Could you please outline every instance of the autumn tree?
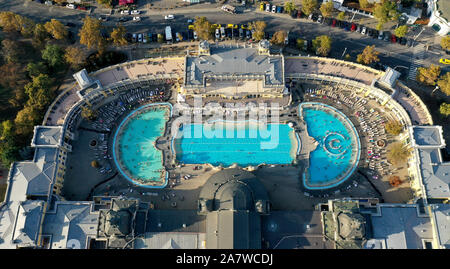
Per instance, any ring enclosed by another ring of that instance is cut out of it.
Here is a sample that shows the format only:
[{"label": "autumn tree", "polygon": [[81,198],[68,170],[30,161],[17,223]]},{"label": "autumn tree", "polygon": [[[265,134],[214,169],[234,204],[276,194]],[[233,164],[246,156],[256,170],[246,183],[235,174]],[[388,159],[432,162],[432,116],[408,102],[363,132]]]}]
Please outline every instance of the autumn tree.
[{"label": "autumn tree", "polygon": [[438,79],[437,84],[440,88],[440,90],[448,96],[450,96],[450,72],[447,72]]},{"label": "autumn tree", "polygon": [[339,12],[337,18],[338,20],[342,20],[341,21],[345,19],[345,12],[343,11],[341,12]]},{"label": "autumn tree", "polygon": [[403,130],[403,126],[399,121],[393,120],[389,120],[385,125],[385,130],[390,134],[395,135],[395,136],[400,134]]},{"label": "autumn tree", "polygon": [[35,47],[41,49],[44,47],[46,42],[49,37],[49,35],[44,25],[42,24],[36,24],[35,29],[34,27],[32,42]]},{"label": "autumn tree", "polygon": [[296,43],[296,45],[299,50],[303,50],[306,49],[304,45],[304,42],[305,40],[301,38],[297,38]]},{"label": "autumn tree", "polygon": [[302,0],[302,12],[307,16],[314,12],[317,8],[318,7],[318,3],[317,0]]},{"label": "autumn tree", "polygon": [[5,39],[1,42],[2,48],[2,53],[3,57],[6,62],[11,63],[17,62],[21,53],[21,46],[19,46],[19,42],[9,39]]},{"label": "autumn tree", "polygon": [[426,85],[428,85],[432,86],[436,85],[436,81],[438,78],[440,74],[441,70],[439,66],[431,64],[428,68],[425,67],[421,67],[417,68],[416,80]]},{"label": "autumn tree", "polygon": [[439,110],[442,115],[446,116],[450,116],[450,104],[448,103],[442,103]]},{"label": "autumn tree", "polygon": [[372,5],[367,1],[369,0],[359,0],[359,4],[361,8],[368,8]]},{"label": "autumn tree", "polygon": [[272,44],[279,45],[284,45],[285,40],[287,36],[287,32],[283,30],[275,32],[270,41]]},{"label": "autumn tree", "polygon": [[37,110],[42,111],[46,106],[50,104],[54,97],[54,90],[52,89],[53,81],[47,74],[41,74],[33,78],[31,82],[30,82],[24,87],[26,95],[28,96],[27,106],[33,106]]},{"label": "autumn tree", "polygon": [[88,49],[94,49],[98,50],[101,55],[104,51],[105,47],[105,41],[101,35],[102,25],[100,20],[87,16],[83,20],[83,25],[79,33],[80,40],[80,44],[87,46]]},{"label": "autumn tree", "polygon": [[48,64],[51,68],[55,68],[62,67],[65,61],[64,56],[64,51],[60,46],[56,45],[48,44],[42,52],[42,59],[44,59]]},{"label": "autumn tree", "polygon": [[395,1],[383,0],[382,1],[382,2],[375,5],[373,16],[377,19],[378,23],[377,27],[377,30],[381,30],[384,24],[389,21],[396,20],[397,20],[400,14],[397,10],[397,5]]},{"label": "autumn tree", "polygon": [[399,176],[391,176],[389,179],[389,184],[394,187],[395,187],[399,186],[402,182]]},{"label": "autumn tree", "polygon": [[284,10],[289,14],[296,9],[296,6],[293,1],[287,1],[289,2],[285,2],[284,6]]},{"label": "autumn tree", "polygon": [[104,7],[111,8],[112,6],[112,0],[97,0],[97,4],[98,3],[104,6]]},{"label": "autumn tree", "polygon": [[32,134],[34,126],[39,124],[41,120],[41,111],[40,111],[34,106],[30,106],[26,105],[23,109],[18,112],[16,116],[14,121],[16,129],[16,133],[19,135],[26,136],[24,137],[29,136]]},{"label": "autumn tree", "polygon": [[44,25],[44,26],[46,30],[54,39],[61,40],[67,38],[68,34],[68,31],[65,25],[64,25],[59,21],[55,19],[51,19],[51,21],[46,22]]},{"label": "autumn tree", "polygon": [[357,55],[357,61],[358,63],[362,63],[367,65],[373,63],[373,62],[377,62],[379,61],[378,54],[379,56],[379,52],[375,50],[375,45],[371,45],[373,46],[366,46],[362,53]]},{"label": "autumn tree", "polygon": [[403,37],[407,34],[408,30],[408,26],[407,25],[403,25],[398,27],[394,30],[395,35],[398,37]]},{"label": "autumn tree", "polygon": [[450,36],[446,36],[442,38],[440,43],[441,47],[445,50],[450,50]]},{"label": "autumn tree", "polygon": [[411,151],[412,150],[403,144],[404,143],[399,142],[395,142],[389,146],[387,154],[387,158],[389,162],[395,165],[399,165],[407,161],[407,160],[410,155]]},{"label": "autumn tree", "polygon": [[324,18],[332,17],[331,16],[334,10],[334,5],[332,1],[329,2],[323,3],[321,4],[320,10]]},{"label": "autumn tree", "polygon": [[124,26],[119,24],[117,28],[114,28],[112,32],[111,31],[110,39],[113,43],[115,45],[119,46],[123,46],[128,44],[128,42],[125,37],[126,33],[126,30]]},{"label": "autumn tree", "polygon": [[252,22],[251,25],[252,29],[255,31],[253,35],[253,37],[256,41],[260,41],[260,40],[264,39],[265,35],[265,33],[264,31],[266,27],[266,23],[263,21],[254,21],[256,22]]},{"label": "autumn tree", "polygon": [[327,56],[329,53],[331,49],[332,41],[330,37],[325,35],[323,35],[316,37],[312,42],[313,49],[316,53],[317,54],[323,56]]},{"label": "autumn tree", "polygon": [[75,46],[70,46],[65,49],[65,52],[64,57],[66,62],[72,66],[72,68],[76,69],[80,67],[84,64],[85,61],[87,56],[85,50],[79,47]]},{"label": "autumn tree", "polygon": [[82,106],[81,114],[82,118],[89,120],[96,120],[94,119],[98,116],[98,112],[90,107],[88,107],[84,106],[83,108]]},{"label": "autumn tree", "polygon": [[91,163],[91,167],[95,168],[99,168],[100,166],[99,162],[97,160],[93,160]]},{"label": "autumn tree", "polygon": [[19,32],[21,28],[20,24],[17,19],[18,18],[16,14],[10,11],[6,11],[4,12],[0,12],[0,26],[4,32]]},{"label": "autumn tree", "polygon": [[208,40],[212,39],[214,30],[211,24],[206,18],[207,17],[196,17],[193,26],[194,24],[194,30],[197,34],[200,40]]},{"label": "autumn tree", "polygon": [[19,26],[19,30],[21,34],[25,37],[31,37],[33,34],[34,28],[36,23],[32,20],[26,17],[20,15],[16,15],[16,19]]}]

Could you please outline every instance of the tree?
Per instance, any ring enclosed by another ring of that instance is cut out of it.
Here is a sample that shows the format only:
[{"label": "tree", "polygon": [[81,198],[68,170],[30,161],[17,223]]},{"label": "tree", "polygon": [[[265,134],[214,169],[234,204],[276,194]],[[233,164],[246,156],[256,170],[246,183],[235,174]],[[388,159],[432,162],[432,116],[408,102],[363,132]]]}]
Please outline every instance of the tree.
[{"label": "tree", "polygon": [[87,16],[83,20],[83,25],[79,33],[80,40],[80,44],[86,45],[88,49],[97,49],[101,55],[104,51],[105,47],[105,41],[101,34],[102,25],[100,20]]},{"label": "tree", "polygon": [[440,90],[448,96],[450,95],[450,72],[448,72],[444,74],[446,75],[441,76],[437,82],[437,84],[440,88]]},{"label": "tree", "polygon": [[49,36],[49,35],[44,25],[42,24],[36,24],[35,29],[34,27],[33,37],[32,41],[34,46],[40,49],[41,49],[44,47],[45,43]]},{"label": "tree", "polygon": [[98,161],[97,160],[93,160],[91,163],[91,166],[94,168],[99,168],[100,165]]},{"label": "tree", "polygon": [[317,0],[302,0],[302,10],[304,14],[308,16],[316,10],[318,6],[318,4]]},{"label": "tree", "polygon": [[382,2],[375,5],[374,11],[373,15],[378,21],[377,29],[380,30],[384,24],[385,23],[392,20],[397,20],[400,14],[397,10],[397,6],[395,2],[396,1],[382,0]]},{"label": "tree", "polygon": [[266,27],[266,23],[263,21],[254,21],[256,22],[252,22],[251,25],[252,29],[254,29],[255,33],[254,31],[253,38],[256,40],[254,41],[259,41],[265,38],[265,33],[264,31]]},{"label": "tree", "polygon": [[395,135],[399,135],[403,130],[403,127],[400,122],[399,122],[395,120],[391,120],[387,122],[385,126],[386,131],[391,134],[397,136]]},{"label": "tree", "polygon": [[17,20],[17,16],[15,13],[8,11],[4,12],[0,12],[0,26],[4,32],[19,32],[21,28],[21,26]]},{"label": "tree", "polygon": [[193,26],[194,24],[194,30],[197,34],[200,40],[208,40],[212,39],[213,35],[213,28],[211,24],[206,18],[207,17],[196,17]]},{"label": "tree", "polygon": [[445,116],[449,116],[450,114],[450,104],[448,103],[442,103],[439,110],[441,114]]},{"label": "tree", "polygon": [[305,46],[304,48],[304,39],[298,38],[296,41],[296,45],[299,50],[304,50]]},{"label": "tree", "polygon": [[372,5],[367,1],[369,0],[359,0],[359,4],[361,8],[368,8]]},{"label": "tree", "polygon": [[119,24],[117,28],[114,28],[112,32],[111,31],[110,39],[113,43],[114,44],[118,46],[123,46],[128,44],[128,42],[125,37],[126,33],[126,30],[124,26]]},{"label": "tree", "polygon": [[450,50],[450,36],[446,36],[442,38],[440,43],[441,47],[445,50]]},{"label": "tree", "polygon": [[6,39],[1,42],[2,46],[2,52],[4,60],[9,63],[13,63],[17,62],[21,53],[21,46],[19,46],[19,42],[13,40],[7,39]]},{"label": "tree", "polygon": [[0,140],[6,140],[10,138],[14,135],[14,126],[12,121],[10,120],[5,120],[7,121],[3,121],[0,126],[1,130],[0,131]]},{"label": "tree", "polygon": [[42,111],[46,106],[50,104],[54,97],[54,92],[52,89],[53,81],[47,74],[41,74],[33,78],[32,81],[27,84],[24,88],[25,92],[28,97],[27,106],[33,106],[37,110]]},{"label": "tree", "polygon": [[87,56],[85,51],[81,48],[76,46],[70,46],[66,48],[64,56],[66,62],[72,66],[72,68],[76,69],[80,67],[84,64],[85,61]]},{"label": "tree", "polygon": [[296,9],[296,5],[291,1],[287,2],[285,2],[284,6],[284,10],[289,14]]},{"label": "tree", "polygon": [[34,106],[32,106],[26,105],[23,109],[18,112],[14,121],[16,129],[16,133],[20,135],[27,136],[31,135],[32,132],[35,125],[39,124],[42,118],[41,113],[41,111]]},{"label": "tree", "polygon": [[270,41],[272,44],[279,45],[284,45],[285,40],[287,36],[287,32],[283,30],[275,32]]},{"label": "tree", "polygon": [[82,118],[92,121],[93,120],[98,116],[98,112],[89,107],[82,107],[82,109],[81,114]]},{"label": "tree", "polygon": [[407,34],[408,30],[408,26],[407,25],[404,25],[400,26],[394,30],[395,35],[398,37],[403,37]]},{"label": "tree", "polygon": [[321,4],[320,10],[324,18],[332,17],[331,16],[334,10],[334,5],[332,1],[329,2],[323,3]]},{"label": "tree", "polygon": [[29,64],[28,62],[27,69],[26,67],[29,76],[32,78],[32,77],[36,77],[40,75],[41,74],[48,74],[48,69],[45,63],[44,62],[40,62],[34,63],[35,62],[30,62]]},{"label": "tree", "polygon": [[32,20],[26,17],[18,15],[16,15],[16,19],[18,24],[20,33],[25,37],[31,37],[33,34],[34,28],[36,23]]},{"label": "tree", "polygon": [[379,52],[375,50],[375,45],[371,45],[373,46],[366,46],[362,53],[357,55],[357,61],[358,63],[362,63],[367,65],[372,63],[373,62],[377,62],[379,61],[378,54],[379,56]]},{"label": "tree", "polygon": [[48,64],[51,68],[55,68],[62,67],[65,61],[64,56],[64,51],[60,46],[56,45],[48,44],[42,52],[42,59],[44,59]]},{"label": "tree", "polygon": [[390,145],[387,153],[387,157],[388,161],[395,165],[399,165],[403,163],[407,160],[410,155],[411,151],[411,149],[404,145],[404,144],[400,142],[396,142]]},{"label": "tree", "polygon": [[51,21],[46,22],[44,25],[45,28],[48,33],[55,39],[59,40],[66,39],[68,35],[68,31],[65,25],[64,25],[59,21],[55,19],[51,19]]},{"label": "tree", "polygon": [[339,13],[337,17],[338,20],[344,20],[345,18],[345,12],[343,11]]},{"label": "tree", "polygon": [[399,186],[402,182],[402,181],[399,176],[392,176],[389,178],[389,182],[391,186],[395,187]]},{"label": "tree", "polygon": [[312,42],[312,44],[313,48],[316,53],[317,54],[323,56],[327,56],[331,49],[332,41],[330,37],[325,35],[323,35],[316,37]]},{"label": "tree", "polygon": [[350,54],[346,54],[345,56],[345,60],[348,61],[352,60],[351,59],[351,55]]},{"label": "tree", "polygon": [[416,80],[426,85],[428,85],[432,86],[436,85],[436,81],[439,76],[441,71],[439,66],[431,64],[428,68],[422,67],[417,68]]},{"label": "tree", "polygon": [[111,8],[112,6],[112,0],[97,0],[98,3],[108,8]]},{"label": "tree", "polygon": [[164,38],[162,34],[158,33],[157,38],[157,42],[159,43],[163,43],[164,42]]}]

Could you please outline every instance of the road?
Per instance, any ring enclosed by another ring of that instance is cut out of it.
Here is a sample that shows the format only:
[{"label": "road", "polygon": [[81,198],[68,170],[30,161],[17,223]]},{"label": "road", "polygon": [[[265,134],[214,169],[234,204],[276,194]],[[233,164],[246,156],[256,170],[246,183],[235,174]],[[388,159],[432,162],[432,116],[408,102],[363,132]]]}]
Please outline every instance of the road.
[{"label": "road", "polygon": [[[438,63],[444,52],[433,43],[434,37],[432,30],[427,28],[417,39],[417,44],[431,45],[431,50],[418,52],[417,49],[372,38],[353,32],[348,32],[342,29],[316,23],[303,19],[292,19],[289,15],[266,13],[254,8],[241,9],[241,14],[228,14],[218,9],[217,5],[202,5],[199,9],[194,6],[165,11],[150,10],[140,6],[140,22],[129,21],[123,24],[129,33],[149,32],[162,32],[166,25],[170,25],[176,31],[187,31],[187,19],[191,19],[197,16],[204,16],[213,23],[228,24],[226,23],[239,24],[247,23],[257,20],[264,20],[268,26],[265,31],[272,32],[279,30],[286,30],[295,35],[305,39],[312,39],[319,35],[329,35],[334,40],[330,57],[341,58],[344,52],[351,55],[353,59],[368,45],[375,45],[376,49],[381,52],[380,57],[382,63],[394,67],[406,75],[410,74],[416,67],[432,63],[441,65],[443,72],[450,71],[450,67]],[[34,20],[42,22],[54,18],[66,23],[71,22],[76,24],[75,29],[70,29],[76,33],[82,24],[81,20],[87,15],[98,17],[109,12],[109,10],[94,7],[91,12],[76,10],[55,6],[48,6],[24,0],[9,1],[5,0],[0,0],[0,10],[7,10],[30,17]],[[119,17],[126,16],[113,12],[103,24],[108,28],[116,25]],[[165,14],[174,14],[176,19],[168,21],[164,20]],[[409,35],[417,35],[416,31]],[[421,59],[416,59],[419,54]]]}]

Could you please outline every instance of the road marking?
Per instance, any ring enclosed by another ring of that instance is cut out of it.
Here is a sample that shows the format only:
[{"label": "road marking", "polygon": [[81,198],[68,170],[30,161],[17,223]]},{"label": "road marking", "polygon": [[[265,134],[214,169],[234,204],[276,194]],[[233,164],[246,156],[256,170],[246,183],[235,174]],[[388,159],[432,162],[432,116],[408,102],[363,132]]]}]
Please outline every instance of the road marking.
[{"label": "road marking", "polygon": [[423,59],[424,61],[425,51],[425,45],[421,44],[419,44],[413,48],[413,53],[411,59],[411,63],[409,72],[408,77],[409,79],[414,80],[416,79],[417,68],[424,64]]}]

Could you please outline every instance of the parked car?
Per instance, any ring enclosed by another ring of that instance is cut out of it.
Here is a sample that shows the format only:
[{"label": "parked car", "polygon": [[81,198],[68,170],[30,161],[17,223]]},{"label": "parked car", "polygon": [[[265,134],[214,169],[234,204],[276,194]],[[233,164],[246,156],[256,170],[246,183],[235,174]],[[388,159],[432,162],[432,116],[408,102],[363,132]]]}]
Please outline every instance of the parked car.
[{"label": "parked car", "polygon": [[308,17],[309,20],[312,20],[313,18],[313,13],[311,13]]},{"label": "parked car", "polygon": [[140,11],[138,10],[132,10],[131,13],[132,15],[136,15],[140,14]]},{"label": "parked car", "polygon": [[246,37],[247,39],[251,39],[251,31],[250,30],[246,30]]},{"label": "parked car", "polygon": [[384,39],[384,35],[383,31],[379,31],[378,39],[380,40]]},{"label": "parked car", "polygon": [[238,38],[239,36],[239,30],[236,28],[234,28],[232,29],[233,35],[234,38]]},{"label": "parked car", "polygon": [[193,31],[193,36],[194,40],[197,40],[198,38],[198,36],[196,32],[197,31]]},{"label": "parked car", "polygon": [[408,39],[407,42],[407,46],[410,47],[413,45],[414,40],[412,39]]},{"label": "parked car", "polygon": [[260,10],[263,11],[264,11],[265,7],[265,3],[260,3]]},{"label": "parked car", "polygon": [[266,4],[266,9],[265,10],[266,12],[270,12],[271,8],[271,4]]},{"label": "parked car", "polygon": [[66,7],[72,9],[76,9],[76,6],[73,4],[67,4]]},{"label": "parked car", "polygon": [[122,10],[120,13],[120,14],[125,15],[129,15],[130,13],[130,11],[128,10]]},{"label": "parked car", "polygon": [[367,28],[366,27],[362,27],[361,34],[365,35],[367,30]]},{"label": "parked car", "polygon": [[136,22],[141,20],[141,18],[137,16],[135,17],[133,17],[133,21],[135,21]]},{"label": "parked car", "polygon": [[278,13],[282,13],[283,9],[283,7],[281,6],[277,6],[276,12]]},{"label": "parked car", "polygon": [[233,36],[232,32],[232,28],[227,28],[226,27],[225,32],[227,38],[232,38]]},{"label": "parked car", "polygon": [[397,37],[393,34],[392,33],[390,40],[391,38],[391,42],[393,43],[396,43],[397,41]]},{"label": "parked car", "polygon": [[345,23],[345,27],[343,28],[347,31],[350,31],[350,27],[351,27],[350,23],[346,22]]},{"label": "parked car", "polygon": [[130,19],[127,17],[120,17],[119,20],[119,22],[126,22]]},{"label": "parked car", "polygon": [[174,15],[170,14],[169,15],[165,15],[165,19],[167,20],[171,20],[174,19]]},{"label": "parked car", "polygon": [[220,28],[221,38],[224,39],[226,35],[225,32],[225,28],[223,27]]},{"label": "parked car", "polygon": [[317,21],[317,23],[322,23],[323,21],[323,16],[321,15],[319,15]]},{"label": "parked car", "polygon": [[[47,5],[52,6],[53,4],[53,2],[51,1],[45,1],[45,5]],[[42,3],[41,1],[40,3]]]},{"label": "parked car", "polygon": [[88,9],[84,6],[78,6],[77,8],[78,10],[82,10],[86,11]]},{"label": "parked car", "polygon": [[384,41],[389,41],[391,36],[392,35],[388,32],[385,32],[384,39]]},{"label": "parked car", "polygon": [[125,40],[126,38],[127,42],[132,42],[132,35],[130,33],[126,33],[125,36]]},{"label": "parked car", "polygon": [[153,40],[153,38],[152,33],[148,33],[147,35],[148,39],[147,37],[148,41],[148,42],[152,42]]},{"label": "parked car", "polygon": [[297,14],[297,18],[302,18],[303,16],[303,12],[302,14],[301,10],[298,10]]},{"label": "parked car", "polygon": [[334,27],[336,27],[337,20],[335,19],[333,19],[331,26]]},{"label": "parked car", "polygon": [[180,33],[178,32],[176,32],[175,37],[176,38],[176,42],[178,42],[182,41],[180,37],[181,37]]},{"label": "parked car", "polygon": [[442,58],[438,61],[443,64],[448,65],[450,64],[450,59],[444,58]]},{"label": "parked car", "polygon": [[216,28],[215,34],[215,38],[218,39],[220,38],[220,32],[219,28]]},{"label": "parked car", "polygon": [[139,33],[138,36],[138,42],[141,42],[139,43],[143,42],[143,37],[142,33]]},{"label": "parked car", "polygon": [[137,35],[138,34],[134,33],[132,35],[132,41],[134,44],[137,40]]},{"label": "parked car", "polygon": [[290,15],[292,19],[298,18],[297,17],[297,13],[298,11],[297,10],[293,10]]},{"label": "parked car", "polygon": [[352,23],[351,26],[351,31],[355,31],[357,28],[356,24]]},{"label": "parked car", "polygon": [[276,9],[277,7],[278,6],[274,5],[273,4],[271,12],[274,13],[276,13]]}]

